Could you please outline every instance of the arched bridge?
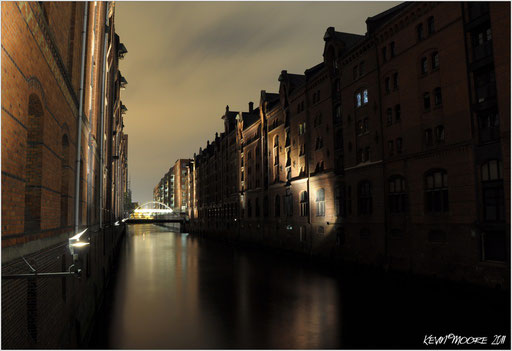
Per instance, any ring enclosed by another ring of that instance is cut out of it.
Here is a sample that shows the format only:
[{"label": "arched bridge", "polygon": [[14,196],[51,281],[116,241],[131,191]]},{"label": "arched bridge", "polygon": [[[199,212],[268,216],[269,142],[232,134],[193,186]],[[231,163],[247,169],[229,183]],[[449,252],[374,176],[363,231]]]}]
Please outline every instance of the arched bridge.
[{"label": "arched bridge", "polygon": [[166,204],[156,201],[151,201],[142,205],[135,209],[125,221],[127,223],[144,223],[165,222],[184,223],[188,220],[187,216],[176,213],[168,206]]}]

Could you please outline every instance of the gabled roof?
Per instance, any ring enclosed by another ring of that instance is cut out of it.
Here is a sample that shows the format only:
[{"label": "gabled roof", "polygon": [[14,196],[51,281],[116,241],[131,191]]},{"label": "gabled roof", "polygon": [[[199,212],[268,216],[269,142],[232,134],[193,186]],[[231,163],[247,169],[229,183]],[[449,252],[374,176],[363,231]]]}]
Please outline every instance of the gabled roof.
[{"label": "gabled roof", "polygon": [[368,33],[372,33],[403,10],[407,7],[413,3],[411,2],[404,2],[385,11],[374,16],[366,18],[367,30]]},{"label": "gabled roof", "polygon": [[324,66],[324,62],[322,62],[310,68],[305,71],[305,76],[311,76],[320,71]]},{"label": "gabled roof", "polygon": [[260,117],[259,110],[259,108],[255,108],[252,113],[247,112],[243,112],[242,115],[243,126],[243,130],[247,129],[249,127],[258,121]]}]

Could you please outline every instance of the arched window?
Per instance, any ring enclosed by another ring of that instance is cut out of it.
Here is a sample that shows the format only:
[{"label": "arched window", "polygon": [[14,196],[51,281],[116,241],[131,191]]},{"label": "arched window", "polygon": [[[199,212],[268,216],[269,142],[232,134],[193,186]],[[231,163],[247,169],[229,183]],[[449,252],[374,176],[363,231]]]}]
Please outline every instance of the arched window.
[{"label": "arched window", "polygon": [[325,216],[325,192],[323,188],[321,188],[317,190],[316,195],[317,213],[317,216]]},{"label": "arched window", "polygon": [[367,215],[372,213],[372,202],[371,183],[368,181],[361,181],[358,186],[358,211],[360,215]]},{"label": "arched window", "polygon": [[484,219],[487,221],[501,221],[505,219],[504,192],[503,183],[502,164],[501,160],[491,160],[481,165],[481,172]]},{"label": "arched window", "polygon": [[24,231],[38,231],[41,227],[41,203],[42,167],[43,123],[43,108],[39,97],[34,94],[29,95],[28,109],[27,140],[25,172],[26,183],[25,194],[25,210]]},{"label": "arched window", "polygon": [[309,209],[309,200],[307,191],[304,191],[300,193],[300,215],[304,217],[308,215]]},{"label": "arched window", "polygon": [[275,206],[274,211],[275,217],[280,217],[280,197],[281,196],[277,195],[275,197]]},{"label": "arched window", "polygon": [[449,206],[448,195],[447,176],[447,172],[444,170],[432,170],[427,173],[425,177],[425,194],[426,212],[433,213],[437,213],[448,212]]},{"label": "arched window", "polygon": [[388,197],[389,209],[391,213],[402,213],[406,212],[407,206],[407,199],[406,184],[405,179],[401,176],[392,176],[388,181]]},{"label": "arched window", "polygon": [[355,97],[355,101],[356,107],[360,107],[368,103],[369,99],[368,93],[368,89],[364,88],[365,89],[360,89],[357,91],[356,92]]},{"label": "arched window", "polygon": [[68,138],[65,133],[62,138],[61,168],[61,226],[63,227],[68,225],[68,214],[69,206],[68,208],[69,190],[70,169],[69,160],[69,143]]}]

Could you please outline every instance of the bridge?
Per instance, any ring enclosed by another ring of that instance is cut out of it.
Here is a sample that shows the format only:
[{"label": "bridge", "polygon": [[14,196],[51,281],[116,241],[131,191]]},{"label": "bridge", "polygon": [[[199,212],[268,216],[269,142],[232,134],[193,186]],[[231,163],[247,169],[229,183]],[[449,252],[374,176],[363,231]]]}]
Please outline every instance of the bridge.
[{"label": "bridge", "polygon": [[170,207],[163,203],[156,201],[150,201],[140,206],[133,211],[128,218],[127,218],[122,221],[129,224],[142,223],[177,223],[184,224],[188,220],[187,216],[175,213]]}]

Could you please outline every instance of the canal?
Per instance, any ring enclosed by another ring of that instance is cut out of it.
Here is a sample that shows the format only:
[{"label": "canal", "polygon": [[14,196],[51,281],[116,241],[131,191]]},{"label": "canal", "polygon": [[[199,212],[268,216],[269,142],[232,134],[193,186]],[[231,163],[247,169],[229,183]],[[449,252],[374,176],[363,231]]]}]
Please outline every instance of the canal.
[{"label": "canal", "polygon": [[451,333],[464,336],[487,336],[491,342],[494,334],[507,335],[505,349],[509,343],[509,326],[510,305],[507,293],[494,290],[483,289],[397,275],[372,273],[357,269],[339,269],[314,266],[306,260],[281,254],[231,246],[227,244],[176,232],[154,224],[129,225],[120,256],[116,276],[105,296],[105,301],[97,322],[90,348],[143,349],[262,349],[385,348],[423,348],[425,335],[442,336]]}]

